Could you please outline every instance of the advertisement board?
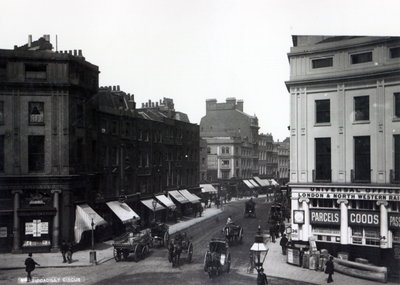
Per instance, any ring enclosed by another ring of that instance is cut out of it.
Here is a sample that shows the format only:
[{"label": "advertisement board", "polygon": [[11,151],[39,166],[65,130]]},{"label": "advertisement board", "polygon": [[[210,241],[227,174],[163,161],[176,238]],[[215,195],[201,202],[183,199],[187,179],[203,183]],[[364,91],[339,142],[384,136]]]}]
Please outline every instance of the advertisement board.
[{"label": "advertisement board", "polygon": [[354,225],[359,226],[366,226],[379,227],[380,221],[380,213],[378,212],[369,211],[355,210],[349,210],[348,213],[348,222],[350,226]]},{"label": "advertisement board", "polygon": [[340,210],[330,209],[310,209],[310,224],[317,225],[340,225]]}]

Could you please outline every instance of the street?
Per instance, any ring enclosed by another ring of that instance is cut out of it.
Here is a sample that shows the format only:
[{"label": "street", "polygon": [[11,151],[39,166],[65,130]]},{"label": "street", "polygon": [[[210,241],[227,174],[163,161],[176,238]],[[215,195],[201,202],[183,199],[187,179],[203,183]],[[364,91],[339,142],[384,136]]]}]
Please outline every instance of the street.
[{"label": "street", "polygon": [[[254,239],[259,224],[263,230],[267,230],[267,215],[270,205],[265,203],[265,198],[258,198],[256,208],[257,218],[243,218],[244,201],[230,203],[224,206],[224,213],[211,218],[192,227],[187,233],[191,238],[194,246],[193,261],[189,264],[182,258],[180,267],[173,269],[167,258],[167,248],[154,248],[147,258],[136,263],[132,260],[118,262],[111,260],[95,267],[57,268],[36,269],[33,273],[34,278],[42,279],[48,283],[91,284],[161,284],[165,285],[172,284],[256,284],[256,273],[251,275],[246,273],[249,262],[249,250],[254,241]],[[229,215],[236,224],[242,225],[244,231],[243,244],[233,244],[230,249],[232,258],[231,273],[225,273],[214,279],[210,279],[203,269],[204,256],[209,242],[213,237],[221,236],[221,231]],[[0,283],[16,284],[19,277],[25,277],[25,272],[21,270],[9,270],[0,272]],[[281,279],[269,277],[269,284],[307,284],[307,283]]]}]

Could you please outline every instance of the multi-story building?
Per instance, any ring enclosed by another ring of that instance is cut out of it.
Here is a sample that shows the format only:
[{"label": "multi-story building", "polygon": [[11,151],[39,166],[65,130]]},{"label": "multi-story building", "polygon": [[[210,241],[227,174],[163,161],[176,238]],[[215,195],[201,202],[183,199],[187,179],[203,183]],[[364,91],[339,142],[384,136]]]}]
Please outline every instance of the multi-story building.
[{"label": "multi-story building", "polygon": [[359,257],[368,259],[371,263],[389,266],[391,272],[398,271],[400,264],[400,222],[400,189],[399,185],[400,171],[400,38],[391,37],[307,36],[293,36],[293,46],[288,54],[290,65],[290,80],[286,82],[291,97],[290,146],[290,186],[292,190],[292,240],[307,242],[310,237],[315,237],[318,248],[327,248],[333,255],[340,251],[349,253],[351,259]]},{"label": "multi-story building", "polygon": [[208,180],[214,182],[221,180],[248,178],[258,175],[258,119],[243,112],[243,101],[232,98],[228,98],[225,103],[219,103],[214,99],[206,100],[206,115],[201,119],[200,126],[200,134],[201,138],[207,141],[207,151],[208,155],[207,176]]},{"label": "multi-story building", "polygon": [[96,170],[91,161],[95,159],[95,150],[96,140],[93,117],[86,104],[93,95],[97,93],[98,85],[98,67],[86,61],[81,51],[53,52],[49,36],[46,35],[33,43],[31,36],[27,45],[8,50],[0,50],[0,196],[1,203],[0,236],[0,251],[30,251],[57,250],[60,237],[68,238],[73,236],[75,210],[73,206],[73,201],[86,200],[94,185],[93,178]]},{"label": "multi-story building", "polygon": [[200,183],[204,183],[207,182],[207,166],[208,168],[207,161],[207,141],[203,139],[200,138],[199,157],[199,161],[200,165],[199,167],[200,171],[200,175],[199,180],[200,178]]},{"label": "multi-story building", "polygon": [[278,156],[277,175],[277,180],[281,185],[285,185],[289,180],[289,176],[290,150],[290,140],[291,139],[287,138],[284,141],[280,142],[276,142],[276,143],[278,150]]},{"label": "multi-story building", "polygon": [[259,162],[258,160],[259,168],[259,173],[260,177],[264,178],[273,179],[277,179],[278,167],[278,161],[277,146],[274,142],[272,134],[259,134],[259,144],[258,148],[259,154]]}]

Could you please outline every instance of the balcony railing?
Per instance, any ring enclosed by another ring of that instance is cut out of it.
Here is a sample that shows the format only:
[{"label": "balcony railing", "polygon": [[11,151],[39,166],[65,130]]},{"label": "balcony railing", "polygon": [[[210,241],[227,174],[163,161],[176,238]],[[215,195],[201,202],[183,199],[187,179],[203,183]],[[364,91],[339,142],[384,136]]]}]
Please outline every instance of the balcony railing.
[{"label": "balcony railing", "polygon": [[[354,169],[351,169],[351,182],[354,183],[371,183],[371,175],[369,175],[369,178],[364,178],[356,177],[356,174]],[[372,168],[370,171],[371,174],[372,170]]]},{"label": "balcony railing", "polygon": [[328,183],[332,182],[332,178],[331,180],[332,175],[331,174],[332,170],[330,171],[329,176],[325,177],[322,177],[318,176],[317,178],[317,172],[314,168],[312,171],[312,176],[313,182],[321,182]]},{"label": "balcony railing", "polygon": [[399,169],[398,171],[391,169],[390,172],[390,183],[393,184],[400,184],[400,173]]}]

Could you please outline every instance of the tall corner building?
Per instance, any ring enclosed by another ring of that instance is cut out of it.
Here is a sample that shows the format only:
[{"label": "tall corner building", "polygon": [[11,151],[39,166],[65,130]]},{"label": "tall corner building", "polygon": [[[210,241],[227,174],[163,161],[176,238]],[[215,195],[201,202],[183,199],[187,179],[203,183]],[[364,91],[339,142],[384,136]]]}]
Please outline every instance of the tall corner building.
[{"label": "tall corner building", "polygon": [[400,267],[400,84],[400,37],[334,36],[293,36],[293,46],[288,54],[290,65],[290,80],[286,82],[290,97],[290,186],[292,190],[292,239],[299,242],[307,242],[310,237],[315,237],[318,249],[325,248],[332,254],[336,256],[338,252],[347,252],[351,261],[358,257],[368,259],[372,264],[388,266],[392,270]]}]

